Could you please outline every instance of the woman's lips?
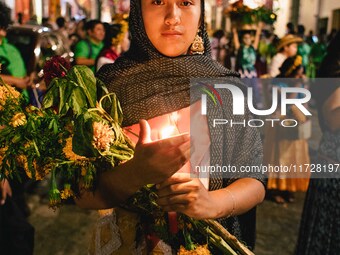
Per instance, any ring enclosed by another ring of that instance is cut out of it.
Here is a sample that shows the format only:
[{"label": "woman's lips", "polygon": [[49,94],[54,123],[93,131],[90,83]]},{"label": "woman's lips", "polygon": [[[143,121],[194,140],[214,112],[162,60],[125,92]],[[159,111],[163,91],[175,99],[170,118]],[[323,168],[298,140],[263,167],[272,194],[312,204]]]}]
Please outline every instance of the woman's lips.
[{"label": "woman's lips", "polygon": [[170,37],[175,36],[179,36],[183,35],[183,33],[179,31],[175,30],[168,30],[170,31],[165,31],[160,34],[163,36]]}]

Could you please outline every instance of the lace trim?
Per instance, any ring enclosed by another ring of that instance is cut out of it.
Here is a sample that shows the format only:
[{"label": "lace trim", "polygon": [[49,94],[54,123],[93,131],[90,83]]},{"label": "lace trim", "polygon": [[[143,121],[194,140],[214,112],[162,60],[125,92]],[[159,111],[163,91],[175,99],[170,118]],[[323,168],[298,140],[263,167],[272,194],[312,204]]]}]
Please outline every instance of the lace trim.
[{"label": "lace trim", "polygon": [[163,253],[163,255],[172,255],[172,250],[170,246],[163,241],[161,239],[157,245]]},{"label": "lace trim", "polygon": [[[114,212],[112,213],[104,216],[99,219],[96,224],[95,237],[95,248],[94,255],[109,255],[113,252],[119,249],[119,248],[122,244],[119,232],[119,229],[116,223],[116,216]],[[109,226],[110,232],[112,233],[112,237],[105,245],[101,246],[101,228],[105,226]]]},{"label": "lace trim", "polygon": [[134,255],[141,255],[145,254],[146,246],[146,242],[144,238],[143,242],[139,243],[137,247],[136,242],[134,242],[134,243],[130,248],[131,254]]}]

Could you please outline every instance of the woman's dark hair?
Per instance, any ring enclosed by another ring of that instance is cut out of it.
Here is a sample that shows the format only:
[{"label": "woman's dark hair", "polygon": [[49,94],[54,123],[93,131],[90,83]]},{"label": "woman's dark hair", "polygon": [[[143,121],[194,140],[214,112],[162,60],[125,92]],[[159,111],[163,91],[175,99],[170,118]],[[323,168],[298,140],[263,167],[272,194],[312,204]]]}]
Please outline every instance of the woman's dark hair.
[{"label": "woman's dark hair", "polygon": [[5,4],[1,2],[0,3],[0,28],[5,29],[7,29],[10,24],[12,23],[11,18],[11,9]]}]

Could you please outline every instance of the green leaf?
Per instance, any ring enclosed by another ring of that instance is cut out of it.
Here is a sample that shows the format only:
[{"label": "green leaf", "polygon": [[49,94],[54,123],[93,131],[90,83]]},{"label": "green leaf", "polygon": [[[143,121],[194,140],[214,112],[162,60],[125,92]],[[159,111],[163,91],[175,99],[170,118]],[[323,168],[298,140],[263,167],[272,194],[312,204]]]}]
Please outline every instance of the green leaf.
[{"label": "green leaf", "polygon": [[61,115],[66,115],[69,109],[69,99],[70,95],[72,92],[72,87],[70,83],[65,79],[60,79],[60,81],[58,85],[59,91],[59,107],[58,107],[60,116]]},{"label": "green leaf", "polygon": [[96,80],[96,79],[91,69],[90,69],[86,66],[82,66],[78,65],[73,67],[69,70],[67,75],[69,79],[73,81],[84,90],[84,92],[89,103],[90,108],[92,108],[96,106],[97,95]]},{"label": "green leaf", "polygon": [[93,129],[92,124],[93,122],[91,118],[89,117],[90,115],[86,113],[79,116],[75,121],[74,128],[75,126],[74,135],[72,141],[72,148],[75,153],[82,156],[89,157],[94,157],[99,155],[98,151],[94,148],[92,144],[93,138]]},{"label": "green leaf", "polygon": [[111,93],[101,98],[100,103],[105,111],[110,114],[110,115],[117,124],[118,122],[120,126],[121,125],[123,120],[123,116],[122,109],[120,105],[119,101],[116,95],[117,94]]},{"label": "green leaf", "polygon": [[104,95],[109,94],[108,88],[107,90],[105,83],[98,79],[96,79],[97,91],[97,98],[99,99],[103,97]]},{"label": "green leaf", "polygon": [[70,106],[73,111],[73,113],[77,116],[83,113],[86,109],[87,104],[85,95],[82,88],[81,87],[77,87],[75,88],[74,88],[70,96],[70,98],[69,102]]},{"label": "green leaf", "polygon": [[43,108],[47,109],[52,107],[56,105],[58,101],[59,97],[58,85],[60,81],[59,80],[61,79],[57,78],[54,78],[56,79],[53,79],[44,97],[43,102]]}]

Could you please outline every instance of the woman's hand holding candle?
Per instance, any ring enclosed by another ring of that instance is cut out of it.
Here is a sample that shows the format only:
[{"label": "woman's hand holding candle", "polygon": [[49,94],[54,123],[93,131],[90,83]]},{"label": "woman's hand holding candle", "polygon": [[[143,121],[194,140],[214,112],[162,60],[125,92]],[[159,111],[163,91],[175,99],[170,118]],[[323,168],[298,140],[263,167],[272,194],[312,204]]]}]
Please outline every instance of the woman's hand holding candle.
[{"label": "woman's hand holding candle", "polygon": [[188,134],[183,134],[161,140],[151,141],[150,135],[151,133],[149,123],[145,120],[140,120],[140,128],[139,139],[135,149],[134,158],[130,160],[135,170],[134,172],[142,181],[144,185],[152,183],[158,183],[162,182],[171,176],[176,172],[189,160],[190,154],[190,138]]}]

